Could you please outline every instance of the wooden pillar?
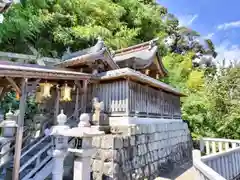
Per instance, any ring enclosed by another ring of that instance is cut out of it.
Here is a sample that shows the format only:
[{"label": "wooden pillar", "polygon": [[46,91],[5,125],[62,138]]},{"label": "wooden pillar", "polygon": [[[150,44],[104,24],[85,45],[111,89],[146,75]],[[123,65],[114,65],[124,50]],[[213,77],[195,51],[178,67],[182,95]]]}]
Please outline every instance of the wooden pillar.
[{"label": "wooden pillar", "polygon": [[76,86],[76,99],[75,106],[75,110],[74,114],[75,120],[77,120],[79,116],[78,112],[79,110],[79,86]]},{"label": "wooden pillar", "polygon": [[126,98],[126,102],[125,103],[126,107],[126,111],[125,112],[128,117],[130,114],[131,109],[130,111],[130,109],[131,105],[130,107],[131,101],[130,86],[130,80],[128,77],[125,83],[125,88],[124,86],[125,90],[125,95],[124,95]]},{"label": "wooden pillar", "polygon": [[20,162],[21,153],[22,145],[22,141],[24,125],[24,120],[26,108],[26,104],[27,90],[26,92],[27,79],[23,78],[21,84],[21,95],[19,109],[20,109],[20,113],[18,119],[18,125],[16,135],[15,153],[14,156],[13,174],[13,176],[12,180],[19,180],[19,176]]},{"label": "wooden pillar", "polygon": [[56,95],[55,104],[54,119],[54,123],[56,126],[57,122],[57,117],[59,114],[59,107],[60,93],[59,85],[57,85],[56,88]]},{"label": "wooden pillar", "polygon": [[81,112],[86,112],[87,106],[88,105],[87,102],[88,104],[87,99],[87,88],[88,80],[84,80],[83,83],[83,89],[82,102],[83,106],[82,109],[83,111]]}]

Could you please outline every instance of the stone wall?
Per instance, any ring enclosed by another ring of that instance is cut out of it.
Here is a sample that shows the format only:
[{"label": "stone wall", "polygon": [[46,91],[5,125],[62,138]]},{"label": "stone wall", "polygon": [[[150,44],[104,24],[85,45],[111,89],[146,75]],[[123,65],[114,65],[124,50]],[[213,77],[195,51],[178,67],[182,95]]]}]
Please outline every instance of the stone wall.
[{"label": "stone wall", "polygon": [[112,134],[107,135],[100,137],[95,137],[93,140],[93,145],[97,148],[97,152],[92,158],[92,163],[93,179],[96,180],[108,179],[121,180],[134,180],[145,179],[150,180],[160,175],[167,172],[167,170],[171,169],[184,163],[184,161],[190,161],[192,157],[191,153],[192,149],[192,145],[189,131],[186,123],[176,121],[172,122],[147,125],[135,125],[111,127]]}]

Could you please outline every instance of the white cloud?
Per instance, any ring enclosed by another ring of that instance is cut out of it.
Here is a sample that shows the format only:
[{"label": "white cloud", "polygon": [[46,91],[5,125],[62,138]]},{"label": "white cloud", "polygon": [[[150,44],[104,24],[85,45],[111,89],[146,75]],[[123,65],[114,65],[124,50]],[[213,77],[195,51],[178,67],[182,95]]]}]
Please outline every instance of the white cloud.
[{"label": "white cloud", "polygon": [[218,25],[217,28],[219,30],[226,30],[232,28],[240,28],[240,21],[232,21],[234,22],[230,22]]},{"label": "white cloud", "polygon": [[179,19],[179,25],[182,26],[191,26],[194,22],[195,21],[196,21],[199,16],[200,15],[196,14],[194,15],[180,16]]},{"label": "white cloud", "polygon": [[216,60],[218,63],[222,63],[223,59],[227,60],[225,62],[227,66],[230,65],[231,62],[234,61],[240,62],[240,45],[234,45],[227,41],[226,41],[224,42],[218,46],[216,46],[216,50],[218,54],[217,58],[216,56]]},{"label": "white cloud", "polygon": [[202,38],[206,39],[210,39],[216,34],[214,33],[210,33],[208,34],[204,37]]}]

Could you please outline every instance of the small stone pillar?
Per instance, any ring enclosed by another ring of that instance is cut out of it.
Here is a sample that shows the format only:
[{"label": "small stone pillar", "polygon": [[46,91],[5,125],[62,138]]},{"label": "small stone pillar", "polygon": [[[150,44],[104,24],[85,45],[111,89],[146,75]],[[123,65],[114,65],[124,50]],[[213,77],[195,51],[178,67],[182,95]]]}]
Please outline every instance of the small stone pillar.
[{"label": "small stone pillar", "polygon": [[77,128],[73,128],[67,132],[68,136],[75,137],[75,138],[77,142],[75,142],[75,146],[69,149],[70,152],[74,153],[75,157],[74,166],[74,180],[90,180],[91,168],[91,163],[90,165],[91,160],[91,156],[95,153],[96,149],[92,147],[92,138],[95,136],[99,136],[104,134],[104,132],[91,127],[89,122],[90,118],[91,117],[87,114],[81,114],[80,118],[80,122]]},{"label": "small stone pillar", "polygon": [[55,126],[53,126],[51,134],[52,135],[53,151],[52,153],[53,157],[52,175],[52,179],[55,180],[61,180],[63,179],[64,167],[64,159],[67,154],[68,146],[68,137],[65,136],[61,133],[63,133],[70,128],[66,125],[65,124],[67,120],[67,116],[63,113],[63,110],[61,110],[61,113],[57,116],[57,120],[58,124]]},{"label": "small stone pillar", "polygon": [[99,102],[99,99],[95,97],[94,99],[93,97],[92,103],[93,107],[93,111],[92,122],[96,129],[100,131],[104,131],[106,133],[110,132],[109,120],[108,115],[104,113],[104,104],[103,102]]}]

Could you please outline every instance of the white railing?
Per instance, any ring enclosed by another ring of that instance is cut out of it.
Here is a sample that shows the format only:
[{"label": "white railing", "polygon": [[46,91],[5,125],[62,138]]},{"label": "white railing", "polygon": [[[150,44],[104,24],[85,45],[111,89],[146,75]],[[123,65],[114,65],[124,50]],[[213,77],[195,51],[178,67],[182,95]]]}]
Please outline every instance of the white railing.
[{"label": "white railing", "polygon": [[223,139],[219,138],[201,138],[200,141],[200,149],[202,153],[206,153],[208,155],[214,153],[226,151],[230,149],[233,149],[240,146],[240,140]]},{"label": "white railing", "polygon": [[[238,176],[239,178],[240,172],[240,147],[238,147],[240,143],[240,141],[238,140],[222,139],[206,138],[201,139],[201,151],[195,150],[193,152],[193,164],[196,171],[196,179],[203,180],[232,180],[237,179]],[[206,153],[209,155],[203,156],[201,158],[201,153],[202,150],[203,153],[206,145]]]}]

